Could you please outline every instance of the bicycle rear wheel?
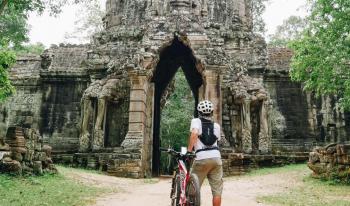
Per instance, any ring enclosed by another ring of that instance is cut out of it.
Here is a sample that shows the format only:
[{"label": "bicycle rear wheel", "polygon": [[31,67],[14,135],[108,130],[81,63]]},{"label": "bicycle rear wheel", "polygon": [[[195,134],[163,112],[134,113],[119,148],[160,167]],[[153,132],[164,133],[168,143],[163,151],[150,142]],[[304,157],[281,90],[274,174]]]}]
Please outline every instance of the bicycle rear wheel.
[{"label": "bicycle rear wheel", "polygon": [[181,180],[179,174],[176,174],[174,178],[173,177],[172,185],[171,196],[170,194],[171,202],[171,206],[179,206],[180,199],[181,187]]},{"label": "bicycle rear wheel", "polygon": [[196,174],[191,174],[189,182],[186,189],[186,192],[187,206],[200,206],[200,189],[199,180]]}]

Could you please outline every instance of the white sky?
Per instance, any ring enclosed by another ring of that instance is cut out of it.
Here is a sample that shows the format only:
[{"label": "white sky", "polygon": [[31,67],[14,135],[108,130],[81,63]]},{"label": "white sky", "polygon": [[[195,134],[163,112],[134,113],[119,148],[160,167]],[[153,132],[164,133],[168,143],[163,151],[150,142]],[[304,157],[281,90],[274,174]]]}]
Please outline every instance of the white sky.
[{"label": "white sky", "polygon": [[[38,16],[34,14],[30,16],[29,21],[30,26],[31,24],[30,39],[30,43],[41,42],[48,47],[52,44],[67,43],[80,43],[78,42],[67,42],[64,37],[66,33],[72,32],[74,28],[74,23],[76,19],[77,6],[70,6],[63,9],[63,13],[58,16],[60,17],[50,17],[46,12],[43,16]],[[271,2],[267,5],[267,9],[263,17],[267,25],[267,31],[266,35],[272,34],[275,30],[278,25],[282,24],[283,20],[287,18],[292,15],[296,15],[305,16],[306,12],[302,7],[305,4],[306,0],[270,0]],[[101,0],[102,3],[106,0]]]}]

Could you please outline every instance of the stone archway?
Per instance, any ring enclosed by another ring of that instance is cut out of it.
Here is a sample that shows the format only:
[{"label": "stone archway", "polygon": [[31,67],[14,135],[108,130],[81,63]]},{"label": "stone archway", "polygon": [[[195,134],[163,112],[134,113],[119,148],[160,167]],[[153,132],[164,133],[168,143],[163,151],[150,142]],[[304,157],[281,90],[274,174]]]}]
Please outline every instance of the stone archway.
[{"label": "stone archway", "polygon": [[[203,65],[190,46],[190,42],[186,37],[176,37],[170,41],[165,42],[157,54],[151,54],[148,56],[144,56],[142,64],[143,69],[138,70],[133,67],[127,68],[131,84],[130,95],[129,118],[129,127],[128,132],[122,145],[125,151],[132,151],[141,150],[141,160],[140,167],[146,177],[147,175],[159,176],[159,167],[160,155],[159,151],[160,141],[159,135],[160,121],[160,100],[163,93],[179,68],[182,68],[188,83],[192,91],[196,104],[203,99],[208,99],[214,102],[216,106],[216,111],[214,117],[216,121],[221,122],[221,76],[220,74],[221,66],[211,65]],[[194,116],[196,116],[196,111],[194,107]]]},{"label": "stone archway", "polygon": [[[155,69],[153,76],[151,80],[154,84],[155,88],[154,97],[154,102],[153,131],[153,141],[152,164],[152,172],[153,176],[159,176],[160,160],[160,154],[159,150],[161,138],[160,137],[161,104],[161,100],[164,92],[176,73],[180,67],[183,69],[186,79],[192,91],[193,97],[195,101],[196,106],[202,94],[200,94],[200,87],[204,84],[204,79],[201,72],[197,61],[191,49],[176,38],[175,38],[170,45],[164,48],[160,54],[159,61]],[[194,108],[194,116],[198,116],[196,108]]]}]

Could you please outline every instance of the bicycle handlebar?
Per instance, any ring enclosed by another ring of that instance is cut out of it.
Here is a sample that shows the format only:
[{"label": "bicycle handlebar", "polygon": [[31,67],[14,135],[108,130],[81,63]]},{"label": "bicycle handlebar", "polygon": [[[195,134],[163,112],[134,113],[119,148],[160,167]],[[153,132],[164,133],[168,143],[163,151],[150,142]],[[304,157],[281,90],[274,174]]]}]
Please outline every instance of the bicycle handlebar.
[{"label": "bicycle handlebar", "polygon": [[166,152],[174,156],[181,157],[186,157],[195,158],[196,156],[196,154],[190,153],[183,154],[174,150],[175,149],[165,148],[160,148],[160,151]]}]

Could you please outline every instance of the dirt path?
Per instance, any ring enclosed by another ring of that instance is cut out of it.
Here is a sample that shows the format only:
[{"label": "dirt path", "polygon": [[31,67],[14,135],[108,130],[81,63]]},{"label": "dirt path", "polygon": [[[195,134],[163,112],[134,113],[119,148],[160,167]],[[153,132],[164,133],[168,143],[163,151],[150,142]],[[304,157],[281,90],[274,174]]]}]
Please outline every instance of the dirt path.
[{"label": "dirt path", "polygon": [[[153,205],[166,206],[170,206],[170,200],[169,196],[171,180],[167,179],[136,180],[119,178],[95,174],[71,172],[67,175],[81,182],[100,187],[113,189],[114,193],[98,198],[94,206],[149,206]],[[293,171],[291,172],[284,172],[259,176],[253,176],[233,177],[224,179],[223,206],[230,206],[234,205],[241,206],[264,206],[264,204],[257,202],[256,198],[260,196],[272,194],[285,191],[288,189],[298,186],[302,184],[302,179],[308,172]],[[210,188],[207,182],[205,182],[202,188],[202,206],[211,206],[211,195]]]}]

